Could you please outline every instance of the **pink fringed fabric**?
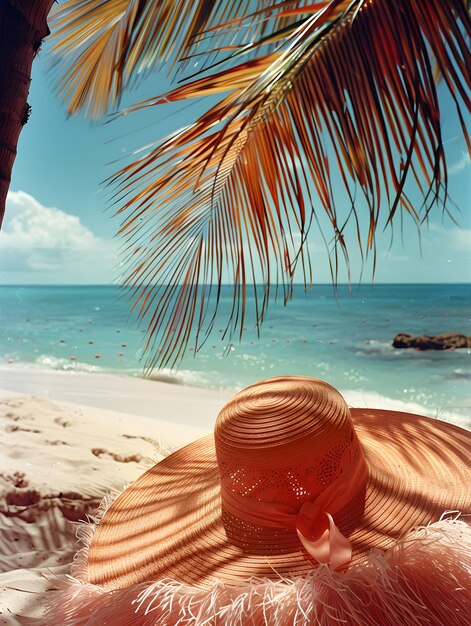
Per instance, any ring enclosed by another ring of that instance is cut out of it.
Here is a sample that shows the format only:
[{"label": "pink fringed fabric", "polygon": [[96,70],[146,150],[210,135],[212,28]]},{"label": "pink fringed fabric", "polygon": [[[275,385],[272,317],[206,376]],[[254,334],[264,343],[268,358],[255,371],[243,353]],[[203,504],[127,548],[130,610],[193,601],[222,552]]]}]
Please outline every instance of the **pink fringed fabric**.
[{"label": "pink fringed fabric", "polygon": [[221,584],[208,591],[166,580],[134,586],[108,593],[99,587],[79,582],[86,567],[87,549],[93,535],[94,525],[82,526],[80,533],[84,546],[77,556],[73,572],[76,577],[60,584],[50,609],[47,624],[61,626],[249,626],[309,626],[330,626],[337,623],[348,626],[461,626],[467,622],[471,608],[471,526],[457,518],[441,520],[429,526],[412,531],[387,552],[372,551],[364,565],[352,567],[345,573],[335,572],[327,566],[320,566],[307,576],[289,580],[256,580],[232,586]]}]

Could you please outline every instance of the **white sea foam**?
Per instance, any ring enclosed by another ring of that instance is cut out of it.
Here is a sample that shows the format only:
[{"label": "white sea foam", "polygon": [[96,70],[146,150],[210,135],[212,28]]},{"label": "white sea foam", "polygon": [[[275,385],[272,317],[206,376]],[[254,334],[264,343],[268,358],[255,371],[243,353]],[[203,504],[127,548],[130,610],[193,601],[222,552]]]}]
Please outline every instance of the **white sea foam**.
[{"label": "white sea foam", "polygon": [[402,355],[403,351],[393,348],[392,344],[390,340],[382,340],[370,339],[357,346],[355,353],[355,355],[360,357],[369,356],[396,357]]},{"label": "white sea foam", "polygon": [[96,365],[91,365],[87,363],[69,359],[56,357],[42,354],[36,359],[36,363],[38,366],[61,371],[67,371],[90,372],[90,373],[103,371],[102,368]]},{"label": "white sea foam", "polygon": [[215,386],[200,372],[182,369],[176,370],[165,368],[161,370],[156,370],[149,374],[144,376],[143,377],[149,380],[171,384],[180,385],[186,385],[196,387],[211,387]]},{"label": "white sea foam", "polygon": [[414,402],[399,400],[390,398],[375,392],[358,390],[347,390],[340,390],[349,406],[357,408],[366,407],[415,413],[446,421],[471,430],[471,417],[469,407],[436,407],[430,406],[426,407]]},{"label": "white sea foam", "polygon": [[471,380],[471,371],[468,371],[460,368],[456,368],[452,373],[447,376],[448,379]]}]

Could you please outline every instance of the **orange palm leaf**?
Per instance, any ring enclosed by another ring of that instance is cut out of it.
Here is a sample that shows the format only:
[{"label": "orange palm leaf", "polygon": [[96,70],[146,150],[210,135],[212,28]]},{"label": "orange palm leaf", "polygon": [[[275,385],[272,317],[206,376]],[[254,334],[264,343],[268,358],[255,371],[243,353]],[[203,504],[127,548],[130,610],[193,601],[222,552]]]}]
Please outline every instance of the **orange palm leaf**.
[{"label": "orange palm leaf", "polygon": [[[55,69],[58,75],[57,87],[59,95],[67,105],[68,112],[72,114],[81,111],[94,118],[101,117],[117,102],[124,89],[150,69],[154,69],[158,63],[169,62],[173,65],[197,46],[205,45],[199,36],[205,29],[221,29],[233,19],[243,19],[245,28],[251,25],[251,35],[255,37],[266,31],[269,25],[274,29],[294,21],[293,17],[283,17],[276,21],[268,22],[264,18],[266,11],[265,0],[234,0],[222,2],[215,0],[67,0],[58,5],[51,17],[54,44],[52,48]],[[290,7],[300,3],[295,0],[286,0],[278,4],[282,7]],[[278,5],[275,1],[268,14],[272,13]],[[217,34],[217,41],[224,35]],[[254,6],[259,8],[250,14]],[[216,41],[211,41],[211,45],[216,46]]]},{"label": "orange palm leaf", "polygon": [[[461,105],[469,106],[470,62],[466,38],[471,35],[470,23],[462,0],[348,0],[330,0],[289,29],[283,49],[182,85],[164,97],[138,104],[135,108],[177,99],[227,91],[228,95],[193,124],[159,143],[152,151],[120,171],[110,182],[119,184],[115,199],[125,216],[121,230],[129,245],[127,284],[134,286],[138,312],[149,320],[148,368],[178,363],[191,339],[199,349],[214,325],[223,279],[233,282],[233,308],[225,332],[242,334],[245,321],[247,288],[252,282],[256,300],[255,323],[261,323],[270,293],[270,285],[282,282],[285,300],[289,299],[295,268],[299,263],[309,275],[309,259],[304,245],[311,223],[324,215],[332,227],[333,279],[337,276],[337,247],[348,261],[346,224],[353,219],[361,251],[374,250],[375,233],[382,217],[385,225],[404,212],[419,226],[435,203],[446,201],[446,164],[442,141],[439,106],[431,61],[435,60],[462,119]],[[339,178],[350,199],[339,206],[333,186]],[[422,207],[411,199],[410,185],[422,196]]]}]

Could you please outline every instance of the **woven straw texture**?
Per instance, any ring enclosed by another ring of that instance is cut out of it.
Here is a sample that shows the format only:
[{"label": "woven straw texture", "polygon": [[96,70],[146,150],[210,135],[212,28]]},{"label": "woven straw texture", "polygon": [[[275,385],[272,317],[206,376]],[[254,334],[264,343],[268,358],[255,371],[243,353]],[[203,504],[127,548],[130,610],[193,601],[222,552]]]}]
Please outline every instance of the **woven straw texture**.
[{"label": "woven straw texture", "polygon": [[327,383],[304,377],[284,377],[263,381],[241,392],[220,413],[214,434],[203,438],[174,453],[149,470],[115,500],[96,529],[89,551],[87,567],[81,576],[82,582],[113,590],[148,581],[171,579],[206,590],[217,584],[232,584],[255,577],[276,580],[281,577],[291,579],[308,574],[317,565],[301,545],[294,530],[256,527],[222,511],[220,495],[221,482],[240,495],[260,500],[283,502],[298,505],[311,500],[342,473],[347,472],[352,459],[358,451],[363,454],[368,468],[368,479],[348,505],[335,514],[335,523],[353,545],[353,567],[365,562],[370,548],[386,549],[410,529],[438,521],[444,511],[471,512],[470,477],[471,434],[439,421],[407,413],[373,409],[348,409],[339,393]]}]

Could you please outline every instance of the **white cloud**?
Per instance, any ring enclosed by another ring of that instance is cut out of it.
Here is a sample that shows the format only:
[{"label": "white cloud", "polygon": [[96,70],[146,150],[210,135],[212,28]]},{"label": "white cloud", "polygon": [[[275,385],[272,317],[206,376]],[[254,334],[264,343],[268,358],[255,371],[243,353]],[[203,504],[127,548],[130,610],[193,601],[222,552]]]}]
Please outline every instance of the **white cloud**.
[{"label": "white cloud", "polygon": [[386,260],[390,262],[399,262],[401,263],[406,262],[410,262],[410,259],[411,260],[409,256],[403,255],[394,254],[389,251],[383,251],[380,255],[383,260]]},{"label": "white cloud", "polygon": [[24,272],[45,275],[45,282],[54,275],[64,282],[82,280],[86,282],[96,282],[97,273],[103,276],[103,270],[108,271],[111,280],[111,269],[116,263],[116,246],[115,242],[98,237],[88,228],[82,224],[80,218],[57,208],[47,207],[43,205],[31,195],[22,191],[8,193],[5,221],[0,236],[0,270],[4,274],[14,272]]},{"label": "white cloud", "polygon": [[461,172],[471,164],[471,160],[470,156],[468,152],[462,152],[459,159],[448,166],[448,174],[451,176],[455,175]]},{"label": "white cloud", "polygon": [[455,250],[466,251],[471,251],[471,229],[454,229],[450,232],[451,236],[451,249],[457,251]]},{"label": "white cloud", "polygon": [[446,242],[447,248],[452,252],[456,252],[460,251],[467,252],[471,251],[471,229],[457,227],[447,228],[439,224],[433,223],[429,223],[429,230],[436,235],[433,239],[433,242],[441,241]]}]

